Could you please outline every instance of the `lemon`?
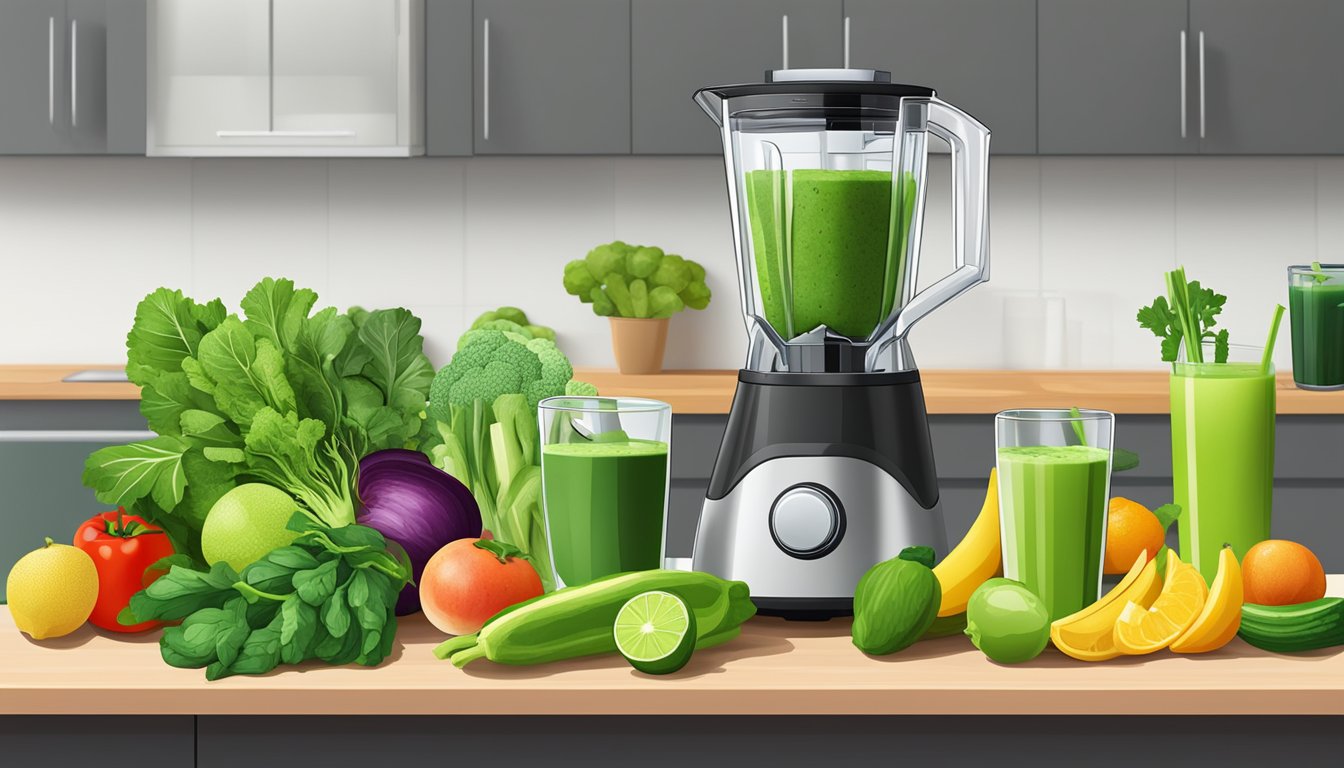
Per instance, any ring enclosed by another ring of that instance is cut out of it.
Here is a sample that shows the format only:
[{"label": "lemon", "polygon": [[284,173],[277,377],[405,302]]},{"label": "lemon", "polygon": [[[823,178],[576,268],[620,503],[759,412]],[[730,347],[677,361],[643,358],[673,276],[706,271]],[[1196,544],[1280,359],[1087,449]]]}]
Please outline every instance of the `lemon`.
[{"label": "lemon", "polygon": [[1230,546],[1225,546],[1220,552],[1218,569],[1203,609],[1189,629],[1170,645],[1170,649],[1176,653],[1201,653],[1213,651],[1227,644],[1236,634],[1240,624],[1244,593],[1240,566]]},{"label": "lemon", "polygon": [[1168,646],[1190,628],[1202,611],[1208,595],[1208,588],[1196,567],[1181,562],[1175,555],[1170,554],[1165,583],[1161,592],[1150,609],[1131,601],[1127,603],[1117,619],[1114,629],[1115,647],[1124,654],[1137,655],[1151,653]]},{"label": "lemon", "polygon": [[238,486],[225,494],[213,505],[205,520],[201,533],[202,553],[209,564],[223,561],[239,572],[274,549],[290,544],[299,534],[286,528],[287,523],[299,508],[296,502],[285,492],[265,484],[251,483]]},{"label": "lemon", "polygon": [[44,547],[22,557],[9,572],[6,585],[9,608],[17,628],[37,640],[65,636],[83,625],[90,615],[97,599],[99,586],[96,566],[87,553],[73,546],[53,543],[52,539],[46,538]]}]

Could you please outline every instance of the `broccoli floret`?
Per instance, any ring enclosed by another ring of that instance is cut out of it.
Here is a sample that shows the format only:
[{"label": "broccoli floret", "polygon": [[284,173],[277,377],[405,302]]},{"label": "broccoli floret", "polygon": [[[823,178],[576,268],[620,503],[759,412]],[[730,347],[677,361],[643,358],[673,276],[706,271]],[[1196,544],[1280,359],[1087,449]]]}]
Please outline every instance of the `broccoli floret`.
[{"label": "broccoli floret", "polygon": [[585,303],[589,303],[592,289],[600,286],[600,281],[593,276],[586,260],[576,260],[568,262],[564,269],[563,284],[567,293],[577,296]]},{"label": "broccoli floret", "polygon": [[543,326],[533,325],[525,325],[525,329],[531,334],[532,338],[539,339],[545,339],[554,342],[556,339],[556,333],[552,328]]},{"label": "broccoli floret", "polygon": [[676,254],[667,254],[661,261],[657,269],[650,278],[650,282],[653,287],[664,286],[669,288],[675,293],[680,293],[692,281],[692,273],[686,260]]},{"label": "broccoli floret", "polygon": [[506,333],[495,330],[477,330],[465,334],[457,352],[449,363],[436,374],[431,386],[429,408],[430,415],[442,421],[451,421],[451,406],[468,406],[478,399],[491,404],[501,394],[523,393],[528,383],[542,378],[542,364],[535,352]]},{"label": "broccoli floret", "polygon": [[535,354],[541,365],[541,376],[534,381],[525,384],[524,391],[528,398],[530,407],[535,408],[543,398],[565,394],[566,385],[573,376],[573,369],[569,360],[552,341],[541,339],[535,339],[527,343],[527,349]]},{"label": "broccoli floret", "polygon": [[625,267],[625,263],[630,247],[619,241],[596,247],[589,252],[585,259],[586,265],[591,277],[599,284],[613,275],[621,276]]},{"label": "broccoli floret", "polygon": [[657,269],[664,257],[664,253],[661,248],[653,247],[639,247],[631,252],[626,259],[626,273],[634,278],[646,278],[653,274]]},{"label": "broccoli floret", "polygon": [[598,391],[595,385],[585,382],[575,380],[571,380],[565,387],[565,395],[575,397],[589,397],[598,395]]},{"label": "broccoli floret", "polygon": [[[495,310],[484,312],[473,322],[470,330],[492,329],[515,334],[526,340],[538,338],[556,339],[554,330],[545,326],[531,324],[526,315],[519,307],[504,306]],[[586,268],[581,261],[576,263],[586,272]]]},{"label": "broccoli floret", "polygon": [[706,308],[710,302],[711,292],[707,285],[703,282],[694,282],[679,294],[680,297],[688,307],[699,310]]},{"label": "broccoli floret", "polygon": [[472,327],[472,330],[496,330],[504,332],[517,334],[527,339],[533,338],[532,334],[527,330],[526,326],[520,324],[512,320],[500,318],[482,322],[478,320]]}]

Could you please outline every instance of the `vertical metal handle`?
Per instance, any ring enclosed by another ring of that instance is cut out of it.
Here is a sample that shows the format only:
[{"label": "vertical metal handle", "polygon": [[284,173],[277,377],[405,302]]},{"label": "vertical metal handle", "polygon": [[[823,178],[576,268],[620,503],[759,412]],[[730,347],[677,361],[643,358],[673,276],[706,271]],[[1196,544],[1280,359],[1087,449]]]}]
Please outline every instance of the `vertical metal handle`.
[{"label": "vertical metal handle", "polygon": [[1204,32],[1200,30],[1198,38],[1199,70],[1199,111],[1200,139],[1206,138],[1206,115],[1205,40]]},{"label": "vertical metal handle", "polygon": [[488,141],[490,137],[490,19],[486,17],[483,21],[483,42],[482,97],[483,103],[482,132],[483,139]]},{"label": "vertical metal handle", "polygon": [[78,96],[77,77],[78,67],[77,62],[78,40],[78,20],[71,20],[71,49],[70,56],[71,68],[70,77],[71,121],[72,127],[78,127]]},{"label": "vertical metal handle", "polygon": [[55,38],[55,17],[49,17],[49,42],[48,94],[49,98],[48,109],[48,115],[49,125],[54,126],[55,110]]},{"label": "vertical metal handle", "polygon": [[782,48],[782,69],[789,69],[789,30],[788,26],[789,16],[786,14],[781,16]]},{"label": "vertical metal handle", "polygon": [[845,69],[850,68],[850,64],[851,58],[850,53],[851,49],[850,45],[851,41],[851,18],[847,15],[844,19],[843,30],[843,65]]},{"label": "vertical metal handle", "polygon": [[1187,138],[1187,77],[1187,30],[1181,30],[1179,38],[1180,44],[1180,134],[1182,139]]}]

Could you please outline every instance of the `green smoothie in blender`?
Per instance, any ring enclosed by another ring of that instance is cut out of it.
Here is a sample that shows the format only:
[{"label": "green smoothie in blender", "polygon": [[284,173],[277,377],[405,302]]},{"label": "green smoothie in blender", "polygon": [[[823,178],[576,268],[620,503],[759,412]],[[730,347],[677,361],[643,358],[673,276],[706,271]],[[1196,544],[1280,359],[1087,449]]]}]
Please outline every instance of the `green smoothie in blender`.
[{"label": "green smoothie in blender", "polygon": [[[907,174],[902,190],[904,206],[891,206],[892,174],[884,171],[807,169],[791,171],[757,170],[746,173],[746,194],[764,317],[788,339],[824,324],[836,333],[853,338],[866,338],[891,311],[900,277],[916,191],[914,177]],[[890,243],[891,219],[900,216],[898,241]]]}]

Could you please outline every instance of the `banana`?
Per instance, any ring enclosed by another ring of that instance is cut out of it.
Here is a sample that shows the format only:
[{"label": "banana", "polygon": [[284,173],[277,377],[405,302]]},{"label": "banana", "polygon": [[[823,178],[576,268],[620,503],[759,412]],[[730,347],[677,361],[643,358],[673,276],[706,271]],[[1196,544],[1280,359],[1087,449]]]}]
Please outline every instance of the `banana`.
[{"label": "banana", "polygon": [[1236,635],[1240,624],[1244,595],[1240,566],[1230,546],[1226,546],[1220,551],[1218,568],[1203,609],[1191,627],[1168,647],[1175,653],[1204,653],[1223,647]]},{"label": "banana", "polygon": [[942,590],[942,597],[937,617],[945,617],[964,612],[972,593],[985,581],[998,572],[1001,562],[999,505],[996,470],[991,468],[986,496],[979,515],[963,539],[933,570]]}]

